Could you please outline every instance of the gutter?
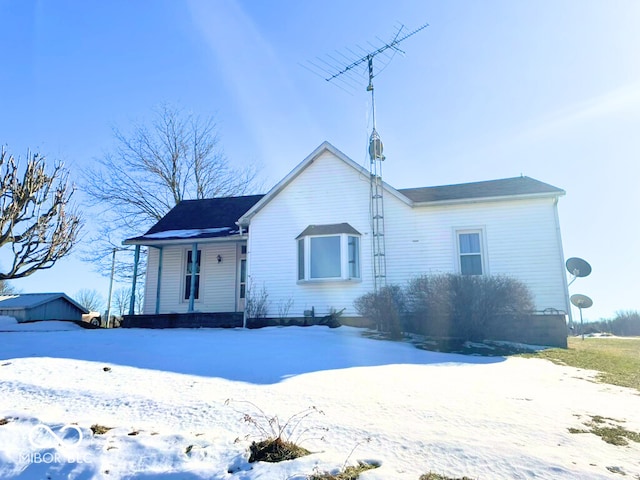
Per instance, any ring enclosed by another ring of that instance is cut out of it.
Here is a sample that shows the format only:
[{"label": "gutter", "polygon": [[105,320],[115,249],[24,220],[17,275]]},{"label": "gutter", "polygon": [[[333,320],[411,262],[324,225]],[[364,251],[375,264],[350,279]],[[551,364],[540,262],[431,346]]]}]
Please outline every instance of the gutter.
[{"label": "gutter", "polygon": [[247,235],[233,235],[235,236],[224,237],[202,238],[198,238],[194,237],[177,239],[155,239],[133,238],[124,240],[123,245],[162,246],[173,245],[191,245],[195,240],[199,243],[213,243],[236,242],[246,241],[248,237]]},{"label": "gutter", "polygon": [[500,196],[484,197],[457,199],[433,201],[421,202],[413,202],[412,207],[424,207],[468,204],[492,202],[510,200],[520,200],[544,198],[555,198],[557,203],[557,198],[566,194],[564,191],[561,193],[540,193],[516,195]]}]

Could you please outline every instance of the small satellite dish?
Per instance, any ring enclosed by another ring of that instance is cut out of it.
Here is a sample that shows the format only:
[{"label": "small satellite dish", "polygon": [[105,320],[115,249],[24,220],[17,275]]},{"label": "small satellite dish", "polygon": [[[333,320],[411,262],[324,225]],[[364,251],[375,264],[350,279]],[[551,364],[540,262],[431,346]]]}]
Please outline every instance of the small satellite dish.
[{"label": "small satellite dish", "polygon": [[569,298],[572,304],[580,309],[589,308],[594,304],[591,298],[585,295],[579,294],[574,294]]},{"label": "small satellite dish", "polygon": [[588,262],[580,258],[576,257],[571,257],[566,262],[566,267],[569,272],[576,277],[585,277],[589,275],[592,271],[591,267]]},{"label": "small satellite dish", "polygon": [[567,286],[570,286],[576,279],[580,277],[584,277],[588,276],[591,272],[591,267],[588,262],[580,258],[576,257],[571,257],[566,262],[566,267],[569,272],[573,275],[573,279],[569,282]]},{"label": "small satellite dish", "polygon": [[591,298],[585,295],[579,294],[575,294],[570,297],[571,302],[574,306],[579,307],[581,324],[582,340],[584,340],[584,332],[582,310],[584,308],[588,308],[592,306],[593,302]]}]

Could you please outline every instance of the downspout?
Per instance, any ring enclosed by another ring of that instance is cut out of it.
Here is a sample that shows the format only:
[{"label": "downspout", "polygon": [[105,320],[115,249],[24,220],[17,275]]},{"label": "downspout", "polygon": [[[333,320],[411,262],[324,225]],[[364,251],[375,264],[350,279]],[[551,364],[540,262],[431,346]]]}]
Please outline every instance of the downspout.
[{"label": "downspout", "polygon": [[192,313],[194,310],[195,295],[196,279],[196,273],[199,274],[199,270],[197,273],[196,271],[198,268],[197,255],[198,249],[197,251],[198,245],[196,241],[192,245],[192,260],[191,265],[190,288],[190,293],[189,300],[188,313]]},{"label": "downspout", "polygon": [[158,266],[157,283],[156,296],[156,300],[155,313],[157,316],[160,312],[161,285],[162,268],[163,260],[163,246],[157,247],[159,251]]},{"label": "downspout", "polygon": [[564,257],[562,239],[558,211],[557,207],[559,198],[557,196],[554,200],[553,208],[554,212],[554,217],[556,225],[556,235],[558,243],[559,250],[562,263],[562,276],[564,289],[565,299],[565,306],[568,316],[569,324],[573,323],[571,308],[570,304],[568,287],[566,275],[564,271],[565,258]]},{"label": "downspout", "polygon": [[135,309],[135,295],[137,278],[139,258],[140,252],[140,245],[136,245],[134,253],[134,261],[133,274],[132,287],[130,301],[129,311],[129,315],[134,315]]}]

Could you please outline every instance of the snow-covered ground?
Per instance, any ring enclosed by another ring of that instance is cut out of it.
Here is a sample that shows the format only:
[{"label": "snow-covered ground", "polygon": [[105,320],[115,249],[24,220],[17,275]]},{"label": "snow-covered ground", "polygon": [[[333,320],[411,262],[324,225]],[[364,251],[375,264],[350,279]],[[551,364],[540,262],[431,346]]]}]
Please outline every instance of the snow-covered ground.
[{"label": "snow-covered ground", "polygon": [[[366,339],[355,328],[292,327],[255,330],[111,330],[21,331],[0,333],[0,479],[158,479],[301,480],[316,470],[332,470],[359,460],[376,461],[381,467],[361,474],[361,480],[414,480],[428,471],[477,479],[561,479],[640,478],[640,443],[614,447],[591,433],[570,434],[568,428],[582,428],[591,414],[618,419],[629,430],[640,431],[640,397],[637,391],[592,382],[593,373],[534,359],[466,356],[421,351],[408,344]],[[242,420],[246,412],[268,429],[256,407],[283,420],[312,406],[318,409],[303,420],[293,437],[314,454],[282,463],[247,463],[250,441],[260,439],[257,428]],[[90,429],[94,423],[113,428],[104,435],[94,435]]]}]

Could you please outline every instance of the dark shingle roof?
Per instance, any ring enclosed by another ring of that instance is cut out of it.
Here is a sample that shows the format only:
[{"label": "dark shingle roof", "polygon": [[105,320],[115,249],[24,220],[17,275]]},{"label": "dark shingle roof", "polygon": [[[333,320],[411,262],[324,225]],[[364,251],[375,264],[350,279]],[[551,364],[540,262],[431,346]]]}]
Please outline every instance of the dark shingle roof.
[{"label": "dark shingle roof", "polygon": [[487,198],[496,197],[526,195],[547,194],[564,195],[564,190],[528,177],[524,176],[495,180],[440,186],[403,189],[397,190],[415,203]]},{"label": "dark shingle roof", "polygon": [[[216,198],[197,200],[186,200],[179,203],[149,230],[144,235],[125,240],[126,244],[144,244],[157,241],[187,239],[192,240],[210,238],[228,237],[240,233],[235,222],[264,197],[264,195]],[[402,189],[397,190],[415,203],[425,203],[516,196],[539,195],[562,195],[566,193],[561,189],[528,177],[515,177],[503,179],[451,185]],[[311,226],[308,228],[319,228],[320,226]],[[331,228],[338,228],[334,224]]]},{"label": "dark shingle roof", "polygon": [[358,235],[362,235],[353,227],[347,223],[341,223],[339,224],[317,225],[310,225],[304,229],[304,230],[296,239],[306,236],[319,235],[331,235],[344,233],[349,234]]},{"label": "dark shingle roof", "polygon": [[230,197],[182,201],[172,209],[150,229],[143,236],[127,239],[125,243],[147,240],[158,240],[181,239],[185,238],[194,239],[224,237],[238,233],[238,228],[235,224],[241,216],[263,197],[263,195]]}]

